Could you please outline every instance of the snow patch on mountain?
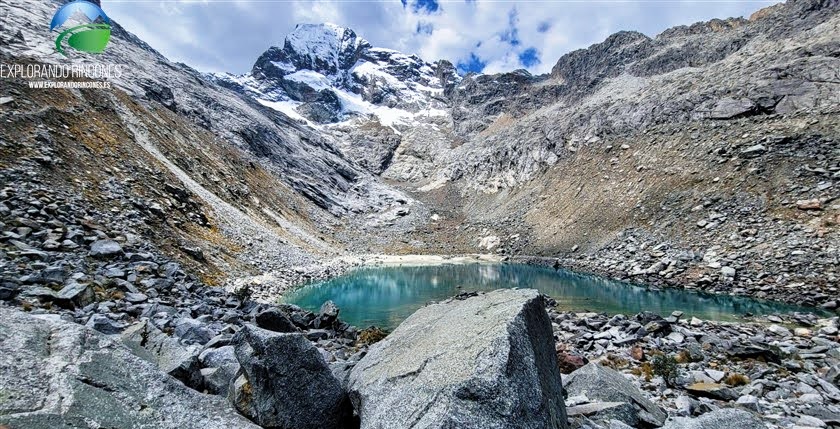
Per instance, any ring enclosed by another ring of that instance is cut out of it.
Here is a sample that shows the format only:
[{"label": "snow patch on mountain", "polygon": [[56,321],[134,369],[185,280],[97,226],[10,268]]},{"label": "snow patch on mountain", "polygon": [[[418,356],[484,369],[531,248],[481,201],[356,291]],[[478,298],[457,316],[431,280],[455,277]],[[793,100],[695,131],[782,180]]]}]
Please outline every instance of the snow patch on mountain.
[{"label": "snow patch on mountain", "polygon": [[305,84],[311,88],[317,91],[330,88],[334,85],[327,77],[320,73],[310,70],[299,70],[295,72],[284,76],[284,79]]},{"label": "snow patch on mountain", "polygon": [[334,90],[341,103],[343,111],[348,119],[342,122],[352,121],[353,116],[365,116],[372,115],[376,117],[382,125],[390,127],[398,134],[400,133],[398,129],[400,125],[417,125],[422,117],[447,116],[448,112],[442,109],[429,108],[413,112],[407,110],[378,105],[373,104],[364,100],[360,95],[351,93],[341,90]]},{"label": "snow patch on mountain", "polygon": [[317,125],[298,113],[295,109],[303,103],[291,100],[275,101],[270,101],[258,99],[257,101],[261,104],[265,106],[280,112],[299,122],[303,123],[312,127],[317,127]]}]

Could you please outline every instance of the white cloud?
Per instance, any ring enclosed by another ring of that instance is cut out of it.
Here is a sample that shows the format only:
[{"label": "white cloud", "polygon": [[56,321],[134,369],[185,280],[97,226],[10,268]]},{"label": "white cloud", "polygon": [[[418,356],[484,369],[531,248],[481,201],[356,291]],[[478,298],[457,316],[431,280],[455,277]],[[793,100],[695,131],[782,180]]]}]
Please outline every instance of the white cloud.
[{"label": "white cloud", "polygon": [[[526,49],[533,48],[540,54],[540,63],[528,68],[535,73],[548,72],[560,56],[572,50],[602,41],[608,35],[620,30],[636,30],[652,36],[669,27],[713,18],[746,15],[770,3],[639,2],[591,3],[569,2],[528,2],[444,1],[437,12],[430,14],[413,12],[411,7],[404,8],[399,0],[376,2],[317,1],[261,2],[242,0],[203,2],[178,1],[109,3],[105,0],[103,6],[110,16],[171,59],[189,64],[201,70],[241,73],[249,70],[256,58],[269,46],[282,44],[284,37],[298,23],[331,22],[351,28],[374,45],[417,54],[429,61],[446,59],[456,63],[468,60],[473,53],[486,63],[485,72],[499,72],[522,68],[519,57]],[[516,16],[516,46],[502,36],[511,32],[510,13],[514,8]],[[417,32],[418,24],[434,27],[432,33]]]}]

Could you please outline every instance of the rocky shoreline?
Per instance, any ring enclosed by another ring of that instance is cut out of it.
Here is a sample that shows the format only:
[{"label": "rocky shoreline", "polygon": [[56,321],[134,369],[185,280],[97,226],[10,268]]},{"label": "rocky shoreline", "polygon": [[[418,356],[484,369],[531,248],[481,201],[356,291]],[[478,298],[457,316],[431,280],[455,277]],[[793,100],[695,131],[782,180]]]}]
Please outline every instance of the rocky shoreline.
[{"label": "rocky shoreline", "polygon": [[[840,300],[837,296],[823,293],[815,295],[812,291],[799,287],[785,287],[777,290],[764,287],[750,287],[745,284],[749,281],[747,276],[720,280],[707,279],[699,284],[695,282],[687,282],[682,279],[663,276],[656,269],[639,272],[628,272],[619,265],[637,263],[635,258],[620,259],[619,255],[609,258],[590,255],[579,258],[531,256],[519,255],[506,258],[506,261],[553,268],[561,268],[580,273],[596,275],[619,281],[650,287],[687,289],[712,293],[746,297],[817,308],[836,313]],[[664,264],[661,268],[667,268],[669,264]]]},{"label": "rocky shoreline", "polygon": [[[733,408],[750,413],[734,416],[774,428],[833,427],[840,424],[840,342],[838,317],[823,319],[807,314],[795,314],[785,319],[770,315],[766,323],[724,323],[682,318],[679,312],[664,318],[654,314],[616,315],[556,311],[547,296],[544,301],[554,338],[558,370],[564,375],[565,400],[571,428],[685,427],[718,419]],[[134,354],[195,391],[231,398],[233,408],[265,427],[281,427],[267,422],[292,418],[270,405],[279,398],[269,376],[275,369],[321,362],[323,385],[333,388],[282,400],[293,403],[327,395],[341,402],[343,384],[328,380],[347,380],[357,363],[364,359],[370,346],[387,335],[374,327],[361,331],[340,321],[340,310],[328,301],[316,315],[293,306],[260,304],[217,288],[186,288],[177,269],[169,278],[179,286],[161,290],[156,297],[154,287],[121,298],[85,304],[90,294],[67,295],[67,302],[54,298],[55,306],[29,307],[19,301],[25,313],[0,306],[13,339],[21,327],[16,320],[27,317],[85,326],[126,346]],[[25,414],[2,412],[0,422],[16,427],[45,427]],[[4,341],[13,349],[4,350],[3,377],[12,377],[22,349],[14,349],[15,341]],[[299,421],[297,427],[318,427],[316,420]],[[287,383],[301,383],[293,373],[284,372]],[[338,422],[353,424],[353,417],[335,415]],[[456,299],[469,300],[482,295],[466,292]],[[273,360],[262,363],[251,360],[263,354]],[[95,413],[85,405],[78,413]],[[264,393],[255,393],[256,385],[264,386]],[[267,347],[266,351],[253,355],[255,349]],[[16,398],[16,408],[27,398]],[[287,354],[291,347],[301,353]]]}]

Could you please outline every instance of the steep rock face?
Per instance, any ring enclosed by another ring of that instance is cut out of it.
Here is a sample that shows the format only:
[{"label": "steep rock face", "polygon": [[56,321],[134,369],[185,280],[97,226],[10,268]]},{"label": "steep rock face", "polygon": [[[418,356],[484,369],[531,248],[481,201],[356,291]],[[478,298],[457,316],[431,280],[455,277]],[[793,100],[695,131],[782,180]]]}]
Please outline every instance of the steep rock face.
[{"label": "steep rock face", "polygon": [[604,42],[593,45],[588,48],[574,51],[561,57],[552,69],[551,76],[565,81],[567,85],[582,86],[593,86],[603,79],[617,76],[623,72],[625,66],[647,56],[652,52],[651,39],[643,34],[631,31],[621,31],[608,37]]},{"label": "steep rock face", "polygon": [[360,59],[363,52],[371,47],[367,41],[357,36],[354,31],[330,24],[299,24],[292,33],[286,37],[283,48],[271,47],[258,58],[252,70],[252,75],[257,79],[271,78],[278,79],[301,70],[310,70],[318,72],[324,75],[334,75],[340,71],[349,69]]},{"label": "steep rock face", "polygon": [[[637,32],[619,32],[603,42],[565,55],[557,61],[547,83],[538,79],[516,90],[518,97],[540,100],[531,106],[505,101],[504,108],[495,111],[482,104],[483,115],[471,109],[452,111],[453,120],[467,131],[493,130],[470,135],[467,142],[453,151],[442,175],[452,178],[467,178],[466,182],[481,189],[506,188],[533,177],[567,155],[565,148],[574,150],[606,136],[621,136],[661,123],[681,123],[706,119],[727,119],[763,115],[837,111],[838,60],[835,54],[837,42],[832,34],[837,26],[837,8],[823,0],[802,0],[775,7],[751,21],[741,19],[715,20],[669,30],[652,39]],[[467,77],[461,84],[474,100],[490,99],[499,90],[493,85],[470,85]],[[493,123],[505,123],[503,127],[491,127]]]},{"label": "steep rock face", "polygon": [[188,388],[150,363],[134,355],[115,338],[107,338],[94,331],[53,316],[33,316],[5,307],[0,307],[0,383],[3,387],[3,399],[0,403],[0,425],[16,428],[46,429],[60,427],[137,427],[214,429],[231,428],[258,428],[233,410],[224,398],[202,394]]},{"label": "steep rock face", "polygon": [[529,428],[554,429],[567,427],[560,375],[555,355],[550,323],[541,296],[534,290],[498,290],[486,294],[434,304],[417,311],[384,340],[371,347],[368,354],[352,369],[349,380],[350,396],[364,428],[422,427],[429,428]]}]

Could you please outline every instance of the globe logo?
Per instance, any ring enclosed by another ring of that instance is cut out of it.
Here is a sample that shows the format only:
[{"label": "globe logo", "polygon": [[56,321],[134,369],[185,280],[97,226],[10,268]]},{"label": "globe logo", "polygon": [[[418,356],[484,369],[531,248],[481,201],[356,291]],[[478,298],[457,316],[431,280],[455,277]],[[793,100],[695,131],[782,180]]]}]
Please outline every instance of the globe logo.
[{"label": "globe logo", "polygon": [[[91,23],[75,26],[61,32],[55,39],[56,50],[63,55],[67,56],[62,45],[66,39],[66,44],[78,51],[98,54],[104,50],[110,38],[111,28],[109,18],[99,6],[86,0],[76,0],[62,6],[55,14],[50,25],[50,32],[59,28],[77,13],[81,13],[89,19]],[[102,18],[99,24],[95,22],[98,18]]]}]

